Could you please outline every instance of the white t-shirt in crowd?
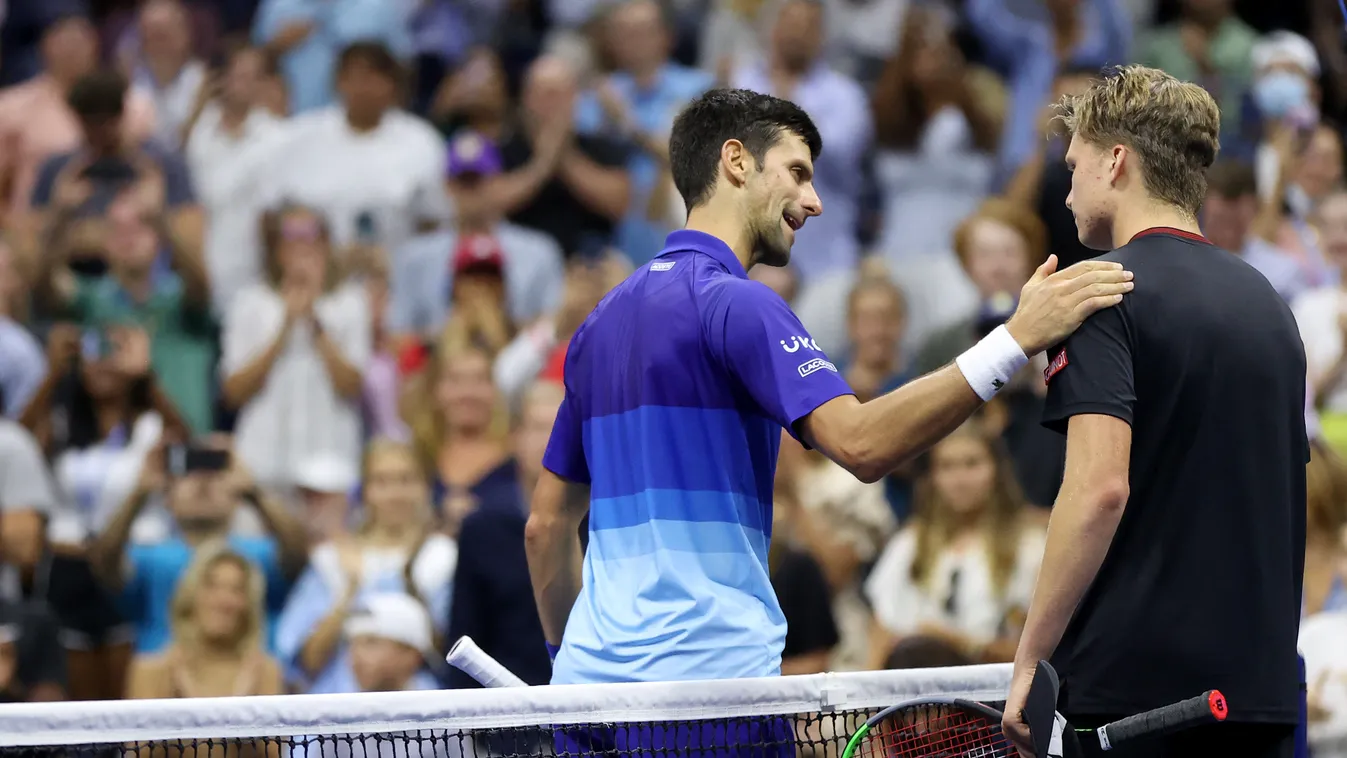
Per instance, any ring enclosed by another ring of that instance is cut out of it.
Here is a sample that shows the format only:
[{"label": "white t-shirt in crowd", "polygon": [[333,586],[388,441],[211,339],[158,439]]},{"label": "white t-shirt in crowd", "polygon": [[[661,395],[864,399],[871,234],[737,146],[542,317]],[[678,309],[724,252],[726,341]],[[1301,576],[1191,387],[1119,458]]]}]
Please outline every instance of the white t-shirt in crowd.
[{"label": "white t-shirt in crowd", "polygon": [[204,254],[210,277],[214,309],[218,316],[224,316],[233,297],[243,287],[261,280],[263,271],[260,220],[265,200],[263,191],[284,122],[260,107],[253,109],[244,122],[237,136],[228,133],[221,125],[222,112],[217,103],[211,103],[204,108],[189,136],[185,152],[195,192],[206,212],[207,220],[204,243]]},{"label": "white t-shirt in crowd", "polygon": [[[1344,337],[1338,322],[1339,314],[1347,310],[1347,293],[1337,287],[1325,287],[1306,292],[1295,299],[1292,306],[1305,348],[1308,375],[1313,386],[1333,366],[1342,354]],[[1347,382],[1341,382],[1336,387],[1326,388],[1323,393],[1325,401],[1324,410],[1334,412],[1347,412]]]},{"label": "white t-shirt in crowd", "polygon": [[1308,732],[1309,743],[1315,758],[1347,758],[1347,611],[1320,612],[1302,620],[1298,644],[1306,665],[1306,683],[1311,699],[1329,713],[1328,719],[1311,721]]},{"label": "white t-shirt in crowd", "polygon": [[938,625],[960,633],[980,643],[990,642],[1001,634],[1004,620],[1014,611],[1026,611],[1034,589],[1047,535],[1042,528],[1026,526],[1022,531],[1015,567],[1003,595],[994,590],[989,554],[982,540],[970,543],[970,549],[961,550],[947,549],[938,555],[927,577],[921,585],[912,581],[910,569],[916,555],[917,533],[913,526],[903,529],[887,545],[866,582],[865,591],[877,621],[895,635],[914,634],[925,624]]},{"label": "white t-shirt in crowd", "polygon": [[391,251],[397,249],[416,232],[421,222],[441,224],[450,218],[449,201],[444,188],[447,150],[442,136],[425,120],[400,110],[388,111],[377,128],[363,134],[351,129],[341,106],[331,106],[287,120],[282,147],[268,166],[266,199],[270,206],[285,201],[297,202],[322,210],[331,226],[334,240],[340,246],[356,240],[358,220],[365,213],[373,217],[377,243]]},{"label": "white t-shirt in crowd", "polygon": [[[361,445],[361,423],[359,399],[346,400],[338,395],[316,345],[311,324],[296,324],[260,391],[240,410],[234,437],[235,450],[260,484],[283,490],[293,486],[299,465],[317,452],[338,456],[358,467]],[[267,350],[281,330],[285,317],[285,302],[270,285],[259,283],[245,288],[236,295],[224,324],[221,365],[222,377],[232,375]],[[346,360],[363,373],[372,353],[371,316],[363,288],[354,285],[344,285],[318,299],[314,309],[325,333],[338,346]]]}]

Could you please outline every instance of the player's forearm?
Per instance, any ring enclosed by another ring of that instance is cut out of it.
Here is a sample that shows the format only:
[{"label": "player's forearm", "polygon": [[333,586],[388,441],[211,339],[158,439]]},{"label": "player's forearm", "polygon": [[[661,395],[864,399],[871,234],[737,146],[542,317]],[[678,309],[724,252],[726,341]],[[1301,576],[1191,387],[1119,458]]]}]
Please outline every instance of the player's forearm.
[{"label": "player's forearm", "polygon": [[582,585],[580,570],[580,543],[577,530],[569,520],[552,515],[535,512],[529,518],[525,534],[527,559],[536,602],[545,637],[550,644],[559,645],[567,622]]},{"label": "player's forearm", "polygon": [[843,435],[842,464],[863,481],[876,481],[952,432],[982,405],[983,401],[972,389],[957,366],[949,365],[869,402],[857,405],[852,416],[851,433]]},{"label": "player's forearm", "polygon": [[1047,541],[1037,583],[1015,658],[1016,666],[1030,666],[1050,657],[1060,640],[1070,619],[1097,573],[1115,535],[1127,498],[1126,486],[1121,485],[1082,483],[1065,487],[1054,508],[1049,524]]}]

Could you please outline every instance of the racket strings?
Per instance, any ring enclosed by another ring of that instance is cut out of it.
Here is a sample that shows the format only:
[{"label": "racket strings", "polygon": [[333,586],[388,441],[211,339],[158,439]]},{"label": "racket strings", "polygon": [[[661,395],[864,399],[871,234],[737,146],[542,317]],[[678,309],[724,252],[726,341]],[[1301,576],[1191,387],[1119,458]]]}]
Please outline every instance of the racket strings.
[{"label": "racket strings", "polygon": [[931,705],[899,711],[872,728],[857,752],[859,758],[1013,758],[1016,754],[1013,747],[1001,730],[1000,724],[989,720],[986,716],[948,705]]}]

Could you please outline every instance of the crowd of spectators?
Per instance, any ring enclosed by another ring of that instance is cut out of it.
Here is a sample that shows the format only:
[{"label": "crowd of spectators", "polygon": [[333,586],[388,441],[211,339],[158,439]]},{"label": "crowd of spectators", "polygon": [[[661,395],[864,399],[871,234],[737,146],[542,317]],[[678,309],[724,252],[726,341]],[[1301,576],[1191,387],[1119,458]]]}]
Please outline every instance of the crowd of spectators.
[{"label": "crowd of spectators", "polygon": [[[472,687],[466,677],[437,665],[447,644],[465,633],[532,685],[550,673],[522,546],[529,497],[558,405],[566,340],[609,288],[655,255],[686,212],[667,171],[667,135],[679,107],[712,86],[747,87],[796,100],[815,118],[825,143],[814,178],[827,212],[800,230],[790,267],[751,272],[790,302],[863,400],[945,364],[1008,316],[1029,273],[1051,252],[1067,263],[1086,257],[1064,201],[1070,185],[1062,132],[1048,107],[1112,63],[1144,62],[1206,86],[1223,106],[1222,160],[1211,170],[1201,225],[1210,239],[1260,270],[1295,311],[1309,355],[1312,435],[1305,625],[1312,721],[1347,721],[1347,337],[1347,208],[1340,118],[1347,114],[1347,62],[1336,3],[1322,0],[313,0],[0,0],[0,621],[0,692],[6,700],[102,699]],[[880,483],[867,485],[786,436],[778,469],[771,571],[789,623],[784,673],[1009,661],[1035,580],[1047,515],[1062,477],[1063,441],[1040,427],[1044,367],[1033,364],[968,425]]]}]

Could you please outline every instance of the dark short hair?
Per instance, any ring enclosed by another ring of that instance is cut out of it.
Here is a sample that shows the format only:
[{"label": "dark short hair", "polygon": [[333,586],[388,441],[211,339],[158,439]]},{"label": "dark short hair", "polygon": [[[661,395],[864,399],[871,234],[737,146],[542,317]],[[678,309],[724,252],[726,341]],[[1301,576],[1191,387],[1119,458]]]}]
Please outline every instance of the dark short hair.
[{"label": "dark short hair", "polygon": [[374,40],[359,40],[344,47],[339,54],[336,71],[339,75],[345,72],[349,66],[355,63],[362,63],[396,83],[401,83],[403,75],[403,68],[389,48],[381,42]]},{"label": "dark short hair", "polygon": [[798,136],[808,145],[812,158],[817,159],[822,149],[822,140],[815,124],[799,106],[779,98],[742,89],[713,89],[688,104],[675,120],[670,138],[669,149],[672,178],[689,211],[707,200],[716,180],[721,148],[726,141],[737,138],[761,166],[766,154],[787,132]]},{"label": "dark short hair", "polygon": [[1232,160],[1218,162],[1208,170],[1207,181],[1209,190],[1223,198],[1233,200],[1258,194],[1255,171],[1252,166],[1246,163]]},{"label": "dark short hair", "polygon": [[74,83],[67,97],[68,104],[78,117],[85,120],[100,118],[117,117],[122,115],[128,87],[126,79],[117,72],[109,70],[99,70],[81,77]]}]

